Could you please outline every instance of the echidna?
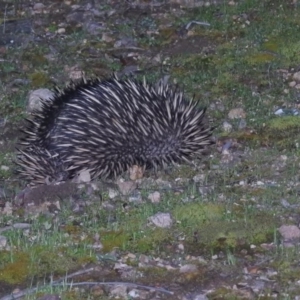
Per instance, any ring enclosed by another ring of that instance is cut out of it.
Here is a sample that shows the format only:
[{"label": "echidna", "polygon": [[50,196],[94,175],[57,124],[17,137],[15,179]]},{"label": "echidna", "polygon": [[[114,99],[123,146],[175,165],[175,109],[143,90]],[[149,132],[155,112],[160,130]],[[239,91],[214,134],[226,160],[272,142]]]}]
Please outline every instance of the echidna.
[{"label": "echidna", "polygon": [[92,179],[99,177],[104,178],[119,175],[133,165],[155,168],[166,164],[183,161],[189,162],[193,158],[201,154],[207,145],[211,144],[212,129],[204,119],[205,109],[198,107],[199,102],[194,100],[188,101],[181,92],[162,83],[156,86],[130,79],[119,80],[116,76],[106,80],[91,79],[74,84],[61,91],[56,91],[52,101],[45,101],[41,111],[33,113],[33,118],[29,119],[24,138],[21,143],[23,149],[18,149],[17,161],[19,174],[32,185],[68,180],[73,178],[85,170],[89,172]]}]

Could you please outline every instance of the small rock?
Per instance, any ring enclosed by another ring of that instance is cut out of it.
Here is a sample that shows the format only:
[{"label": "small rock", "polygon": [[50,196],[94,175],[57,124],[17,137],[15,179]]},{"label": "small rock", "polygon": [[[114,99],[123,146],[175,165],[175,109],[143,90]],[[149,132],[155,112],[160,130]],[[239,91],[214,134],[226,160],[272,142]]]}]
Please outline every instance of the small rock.
[{"label": "small rock", "polygon": [[13,223],[13,228],[18,229],[27,229],[31,227],[32,226],[28,223],[15,223],[14,225]]},{"label": "small rock", "polygon": [[27,106],[27,112],[32,112],[36,110],[39,111],[41,111],[42,105],[42,101],[50,101],[53,97],[54,95],[55,94],[48,89],[44,89],[42,88],[33,91],[29,93],[28,101]]},{"label": "small rock", "polygon": [[4,165],[3,164],[0,168],[0,169],[4,171],[8,171],[9,169],[9,167]]},{"label": "small rock", "polygon": [[146,168],[136,165],[135,165],[130,168],[129,167],[130,178],[131,180],[135,180],[143,178],[144,173],[145,169]]},{"label": "small rock", "polygon": [[199,175],[195,175],[193,178],[193,181],[196,183],[203,183],[205,179],[205,175],[203,174],[197,174]]},{"label": "small rock", "polygon": [[35,14],[39,14],[42,13],[45,7],[46,6],[42,3],[35,3],[33,7],[33,9]]},{"label": "small rock", "polygon": [[149,194],[148,199],[153,203],[159,203],[160,201],[160,193],[158,191],[154,191],[156,192]]},{"label": "small rock", "polygon": [[158,213],[153,216],[149,217],[148,220],[156,226],[162,228],[166,228],[171,227],[172,223],[171,215],[168,213]]},{"label": "small rock", "polygon": [[140,292],[136,289],[132,289],[134,290],[131,290],[128,294],[129,297],[134,299],[138,298],[136,299],[141,299],[139,293]]},{"label": "small rock", "polygon": [[137,188],[137,183],[132,181],[118,181],[118,184],[117,182],[120,191],[122,195],[127,195],[129,194]]},{"label": "small rock", "polygon": [[184,252],[184,243],[183,245],[182,243],[177,246],[177,247],[179,251]]},{"label": "small rock", "polygon": [[85,77],[85,72],[82,70],[77,68],[77,66],[73,67],[75,68],[70,68],[68,72],[69,74],[68,73],[70,80],[74,81],[79,80],[80,80],[80,79]]},{"label": "small rock", "polygon": [[204,294],[199,294],[195,296],[194,295],[193,300],[208,300],[208,297]]},{"label": "small rock", "polygon": [[300,87],[300,84],[296,84],[298,85],[295,85],[295,89],[298,89],[299,91]]},{"label": "small rock", "polygon": [[187,264],[182,266],[181,265],[179,272],[182,273],[189,273],[196,272],[198,269],[196,265],[192,264]]},{"label": "small rock", "polygon": [[92,21],[91,21],[84,23],[84,28],[89,34],[93,35],[97,35],[101,34],[102,31],[106,29],[105,26],[100,23]]},{"label": "small rock", "polygon": [[245,119],[241,119],[238,125],[238,129],[240,130],[245,129],[247,124]]},{"label": "small rock", "polygon": [[114,40],[109,34],[105,33],[103,33],[102,36],[102,41],[109,43],[113,42]]},{"label": "small rock", "polygon": [[5,189],[0,187],[0,198],[6,197],[6,194]]},{"label": "small rock", "polygon": [[59,28],[57,31],[58,34],[64,34],[66,31],[66,29],[64,28]]},{"label": "small rock", "polygon": [[131,202],[138,203],[142,203],[142,196],[140,191],[136,190],[134,190],[130,195],[128,198],[128,201]]},{"label": "small rock", "polygon": [[296,86],[297,82],[296,84],[296,81],[291,81],[290,83],[289,81],[289,85],[288,83],[289,87],[293,87]]},{"label": "small rock", "polygon": [[106,13],[108,17],[109,17],[115,14],[117,11],[116,9],[112,9],[110,10]]},{"label": "small rock", "polygon": [[128,299],[127,294],[127,287],[124,285],[117,285],[113,287],[112,287],[110,291],[110,296],[112,297],[124,299]]},{"label": "small rock", "polygon": [[6,117],[4,118],[0,118],[0,127],[4,127],[5,126],[7,122],[7,118]]},{"label": "small rock", "polygon": [[261,181],[257,181],[256,184],[258,186],[264,186],[265,184],[265,183]]},{"label": "small rock", "polygon": [[113,199],[119,195],[119,192],[117,190],[109,188],[108,193],[109,198],[112,199]]},{"label": "small rock", "polygon": [[13,211],[12,206],[12,204],[11,203],[7,201],[6,203],[5,201],[5,206],[2,211],[3,216],[4,215],[11,216]]},{"label": "small rock", "polygon": [[96,299],[99,298],[104,295],[104,293],[103,286],[99,285],[96,285],[91,288],[91,293]]},{"label": "small rock", "polygon": [[1,236],[0,234],[0,250],[6,249],[5,248],[7,245],[7,238],[5,236]]},{"label": "small rock", "polygon": [[300,72],[297,72],[293,74],[293,80],[294,80],[299,83],[300,83]]},{"label": "small rock", "polygon": [[229,122],[225,121],[223,122],[223,126],[222,126],[224,131],[227,132],[231,132],[233,127]]},{"label": "small rock", "polygon": [[121,278],[131,280],[129,279],[137,278],[137,276],[139,276],[137,269],[124,263],[116,263],[114,268],[121,277]]},{"label": "small rock", "polygon": [[124,263],[115,263],[114,268],[114,270],[118,270],[116,271],[121,272],[127,270],[132,269],[132,266],[130,266]]},{"label": "small rock", "polygon": [[278,230],[281,235],[285,241],[287,241],[295,239],[299,239],[300,237],[300,229],[295,225],[282,225]]},{"label": "small rock", "polygon": [[246,114],[244,110],[241,108],[233,108],[235,109],[231,109],[228,114],[228,118],[231,119],[238,119],[236,118],[244,119],[246,118]]},{"label": "small rock", "polygon": [[114,48],[129,47],[137,47],[137,44],[133,38],[125,37],[119,40],[114,43]]},{"label": "small rock", "polygon": [[90,182],[91,180],[91,176],[89,170],[84,170],[80,172],[76,178],[75,182],[77,183],[81,183]]},{"label": "small rock", "polygon": [[103,244],[100,242],[95,242],[95,243],[91,245],[87,245],[87,247],[95,250],[99,251],[103,249]]},{"label": "small rock", "polygon": [[80,5],[76,4],[75,5],[71,5],[71,9],[74,10],[76,10],[80,8]]},{"label": "small rock", "polygon": [[143,264],[148,264],[150,260],[149,257],[143,254],[141,254],[139,258],[139,261]]}]

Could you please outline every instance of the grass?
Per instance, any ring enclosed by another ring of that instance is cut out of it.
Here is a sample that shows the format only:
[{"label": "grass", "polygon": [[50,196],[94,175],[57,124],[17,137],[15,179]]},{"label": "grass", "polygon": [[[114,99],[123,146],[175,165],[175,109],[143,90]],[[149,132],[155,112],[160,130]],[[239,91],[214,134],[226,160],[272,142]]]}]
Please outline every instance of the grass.
[{"label": "grass", "polygon": [[[188,256],[203,257],[215,273],[230,272],[242,281],[243,265],[259,265],[261,256],[267,261],[262,266],[275,271],[271,278],[278,284],[283,300],[298,295],[300,290],[295,284],[300,278],[298,247],[286,248],[281,245],[277,228],[283,224],[297,224],[299,185],[299,121],[297,116],[274,117],[274,111],[280,107],[297,108],[298,91],[289,87],[278,69],[292,73],[298,67],[300,59],[299,42],[299,7],[294,7],[288,2],[247,0],[232,6],[226,4],[177,11],[167,10],[158,18],[155,14],[126,16],[106,19],[106,24],[115,40],[128,37],[146,51],[134,53],[136,61],[127,63],[127,49],[112,51],[113,43],[102,42],[100,33],[96,36],[88,35],[81,27],[71,28],[63,39],[55,38],[50,41],[54,52],[50,52],[48,41],[27,44],[26,49],[7,48],[0,63],[0,118],[7,118],[10,127],[3,129],[3,143],[0,148],[0,177],[3,189],[11,192],[22,189],[21,184],[11,184],[13,151],[5,146],[7,141],[14,142],[17,136],[14,129],[24,115],[27,94],[30,89],[52,87],[56,82],[61,87],[69,80],[67,68],[75,65],[89,76],[95,74],[99,76],[122,69],[127,64],[138,65],[149,80],[154,82],[164,74],[171,74],[170,83],[177,82],[190,95],[201,99],[214,123],[220,125],[227,119],[233,126],[233,133],[225,133],[219,125],[215,132],[221,139],[232,139],[237,145],[229,151],[236,159],[231,161],[216,151],[199,166],[183,166],[161,172],[143,180],[138,191],[142,203],[130,202],[128,197],[122,195],[110,200],[107,188],[100,188],[97,194],[88,192],[88,188],[75,193],[84,209],[77,215],[73,209],[72,195],[66,198],[53,197],[50,202],[58,201],[61,207],[50,213],[48,209],[33,211],[15,205],[12,214],[0,213],[0,227],[19,222],[30,223],[29,230],[11,230],[0,233],[7,238],[8,248],[0,250],[0,282],[11,287],[35,285],[47,281],[50,273],[57,278],[90,264],[108,265],[108,278],[117,279],[113,268],[114,262],[129,253],[164,259],[178,265],[186,261]],[[163,268],[140,268],[138,257],[129,263],[144,275],[139,280],[150,285],[161,283],[171,283],[175,279],[187,289],[196,282],[208,286],[212,282],[210,270],[204,266],[201,274],[184,275],[167,271]],[[58,293],[65,299],[81,299],[81,292],[67,286],[57,288],[46,286],[36,294]],[[174,220],[171,228],[157,228],[148,224],[148,218],[159,212],[169,212]],[[247,129],[238,130],[238,121],[228,120],[228,112],[239,106],[246,112]],[[240,299],[230,288],[218,286],[208,299]],[[178,32],[191,21],[204,21],[210,23],[210,27],[195,25],[183,39]],[[48,32],[54,35],[60,21],[49,15]],[[150,203],[148,194],[159,190],[161,197],[160,203]],[[22,86],[9,84],[19,78],[29,80],[30,84]],[[103,247],[101,251],[93,247],[97,240],[97,234]],[[262,244],[273,244],[272,251],[266,251]],[[159,53],[162,60],[157,64],[153,59]],[[84,294],[85,299],[96,299],[92,294]],[[4,202],[12,202],[11,196],[4,196]],[[191,179],[196,175],[200,175],[200,183]],[[184,244],[184,253],[177,250],[180,244]],[[108,299],[105,291],[98,299]],[[53,54],[55,61],[49,61],[48,54]],[[271,291],[267,288],[260,292],[266,295]],[[282,206],[283,199],[291,206]],[[109,263],[104,257],[113,257]],[[104,208],[109,203],[113,209]],[[1,166],[9,166],[8,172]],[[144,35],[146,31],[156,32]],[[36,295],[27,297],[33,299]]]}]

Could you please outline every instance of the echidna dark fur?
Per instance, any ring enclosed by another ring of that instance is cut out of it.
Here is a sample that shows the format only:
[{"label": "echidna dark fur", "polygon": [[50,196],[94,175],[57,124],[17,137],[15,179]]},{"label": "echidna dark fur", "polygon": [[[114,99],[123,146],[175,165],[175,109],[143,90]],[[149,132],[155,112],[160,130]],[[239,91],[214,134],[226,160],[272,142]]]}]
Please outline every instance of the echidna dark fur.
[{"label": "echidna dark fur", "polygon": [[145,166],[154,168],[175,162],[190,161],[201,154],[207,145],[211,144],[211,129],[204,119],[205,109],[199,107],[199,102],[194,100],[188,101],[182,93],[162,83],[157,86],[149,85],[145,82],[140,82],[130,79],[120,80],[115,76],[110,79],[104,80],[84,80],[77,84],[73,84],[62,91],[57,90],[52,101],[44,101],[42,111],[34,113],[25,130],[25,136],[21,142],[22,150],[18,150],[18,173],[32,185],[42,184],[72,179],[84,170],[88,171],[92,179],[99,177],[103,178],[117,176],[133,165]]}]

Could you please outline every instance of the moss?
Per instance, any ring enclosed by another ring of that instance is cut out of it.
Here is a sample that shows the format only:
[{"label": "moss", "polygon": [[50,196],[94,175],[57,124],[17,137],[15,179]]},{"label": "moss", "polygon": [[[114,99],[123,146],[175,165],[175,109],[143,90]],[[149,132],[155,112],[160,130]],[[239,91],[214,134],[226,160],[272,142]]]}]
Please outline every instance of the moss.
[{"label": "moss", "polygon": [[[210,300],[222,300],[220,299],[229,300],[243,300],[249,299],[249,293],[246,293],[242,290],[236,289],[232,289],[224,286],[224,287],[217,288],[216,290],[206,296]],[[261,299],[261,298],[262,297],[258,298]]]},{"label": "moss", "polygon": [[280,149],[295,148],[297,141],[299,144],[300,120],[300,116],[285,116],[283,117],[276,117],[269,120],[259,129],[256,131],[247,131],[247,130],[230,133],[230,134],[224,132],[222,138],[232,138],[236,139],[240,142],[247,143],[247,145],[252,147],[260,145],[265,146],[276,145]]},{"label": "moss", "polygon": [[278,51],[280,46],[279,43],[273,40],[268,40],[270,41],[265,42],[262,46],[263,49],[269,51],[276,52]]},{"label": "moss", "polygon": [[181,165],[177,168],[172,168],[172,173],[171,171],[169,175],[168,173],[168,179],[170,180],[174,180],[177,178],[192,178],[196,175],[197,175],[199,171],[192,167],[193,166],[187,165]]},{"label": "moss", "polygon": [[287,130],[300,129],[300,117],[298,116],[286,116],[284,117],[280,117],[274,118],[270,120],[266,123],[266,127],[270,130],[276,132],[281,131],[285,131],[285,135]]},{"label": "moss", "polygon": [[272,53],[268,52],[258,52],[260,53],[252,54],[250,55],[245,58],[245,60],[248,64],[253,65],[258,65],[272,62],[273,61],[276,59],[276,55]]},{"label": "moss", "polygon": [[202,225],[197,231],[200,238],[199,243],[208,250],[218,251],[220,250],[241,248],[249,246],[251,244],[260,244],[264,242],[269,242],[273,240],[274,230],[276,224],[273,217],[265,215],[264,219],[260,216],[255,216],[249,219],[247,222],[240,220],[233,222],[225,221],[221,221],[205,224]]},{"label": "moss", "polygon": [[286,63],[295,63],[299,62],[300,58],[300,41],[295,41],[297,42],[283,43],[283,45],[280,49],[281,56],[282,55],[283,55],[286,61]]},{"label": "moss", "polygon": [[[147,266],[147,268],[143,268],[143,267],[138,268],[139,271],[143,272],[147,279],[148,278],[152,278],[158,281],[164,281],[169,274],[170,273],[166,268],[156,267]],[[173,274],[174,276],[174,272],[172,272]]]},{"label": "moss", "polygon": [[65,249],[53,251],[49,251],[44,249],[43,247],[39,247],[38,250],[34,248],[34,259],[37,263],[33,265],[33,271],[40,276],[49,274],[49,272],[61,274],[65,274],[65,272],[75,269],[78,263],[71,255],[66,254]]},{"label": "moss", "polygon": [[265,242],[273,241],[274,229],[276,226],[276,222],[273,216],[269,213],[253,212],[248,212],[242,207],[238,210],[231,210],[230,219],[226,212],[226,208],[222,205],[210,203],[208,204],[191,203],[184,206],[175,207],[172,214],[178,223],[178,229],[186,234],[187,247],[191,253],[195,253],[210,251],[215,251],[245,247],[251,244],[259,244]]},{"label": "moss", "polygon": [[82,233],[82,228],[79,226],[71,225],[68,225],[64,226],[63,230],[69,234],[72,235],[76,234],[75,235]]},{"label": "moss", "polygon": [[37,48],[36,49],[32,49],[32,51],[26,51],[22,54],[22,58],[21,59],[23,62],[24,63],[26,62],[34,66],[40,67],[48,64],[48,61],[44,54],[38,53],[41,52],[41,49]]},{"label": "moss", "polygon": [[104,231],[100,233],[101,239],[101,241],[103,245],[103,251],[104,253],[112,251],[115,248],[123,248],[125,244],[127,244],[129,240],[129,238],[128,234],[122,231]]},{"label": "moss", "polygon": [[29,76],[29,77],[31,81],[31,85],[34,87],[39,87],[44,86],[51,81],[47,74],[41,72],[37,72],[30,75]]},{"label": "moss", "polygon": [[[13,260],[12,262],[8,262],[11,256],[11,253],[2,251],[0,256],[1,260],[0,275],[0,281],[3,281],[10,284],[19,284],[25,281],[26,279],[30,274],[30,264],[31,266],[29,254],[24,253],[22,252],[18,252],[13,254]],[[7,262],[5,263],[3,265],[3,262]]]},{"label": "moss", "polygon": [[171,42],[176,38],[176,28],[168,27],[166,28],[160,29],[159,34],[160,34],[160,38],[163,40],[165,45],[170,43]]},{"label": "moss", "polygon": [[209,55],[197,54],[190,54],[184,58],[180,57],[180,68],[174,68],[173,71],[175,74],[178,73],[178,70],[184,70],[188,72],[191,70],[206,70],[210,67],[215,65],[215,60],[213,55]]},{"label": "moss", "polygon": [[299,116],[286,116],[274,118],[268,121],[265,126],[262,130],[262,135],[266,137],[264,139],[270,143],[274,144],[281,149],[295,148],[297,143],[299,143],[300,121]]},{"label": "moss", "polygon": [[179,205],[174,208],[172,214],[176,220],[180,222],[182,226],[196,226],[200,224],[214,220],[221,220],[224,216],[225,208],[223,205],[210,203],[208,204],[190,203],[183,206]]}]

